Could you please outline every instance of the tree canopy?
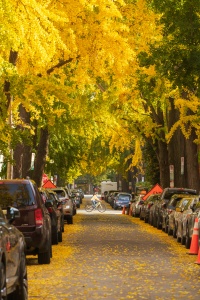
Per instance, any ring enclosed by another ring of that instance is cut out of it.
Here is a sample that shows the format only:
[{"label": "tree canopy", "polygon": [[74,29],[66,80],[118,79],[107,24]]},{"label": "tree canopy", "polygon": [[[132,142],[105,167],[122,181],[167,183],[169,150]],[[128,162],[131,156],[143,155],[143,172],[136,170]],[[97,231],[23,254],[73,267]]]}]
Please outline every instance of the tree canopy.
[{"label": "tree canopy", "polygon": [[[20,0],[0,0],[1,31],[0,35],[1,49],[0,53],[1,93],[0,111],[1,145],[0,150],[6,159],[12,159],[9,150],[18,147],[19,152],[39,153],[40,141],[43,136],[40,130],[46,133],[46,142],[43,162],[47,172],[60,172],[68,181],[85,172],[95,175],[103,173],[108,167],[127,170],[135,167],[142,168],[144,157],[142,153],[145,144],[150,144],[160,164],[160,169],[169,167],[160,149],[170,147],[170,141],[180,128],[185,138],[197,144],[199,140],[199,42],[199,15],[200,5],[195,1],[171,1],[167,3],[163,0],[88,1]],[[177,117],[172,117],[172,107],[178,112]],[[193,130],[196,135],[191,136]]]}]

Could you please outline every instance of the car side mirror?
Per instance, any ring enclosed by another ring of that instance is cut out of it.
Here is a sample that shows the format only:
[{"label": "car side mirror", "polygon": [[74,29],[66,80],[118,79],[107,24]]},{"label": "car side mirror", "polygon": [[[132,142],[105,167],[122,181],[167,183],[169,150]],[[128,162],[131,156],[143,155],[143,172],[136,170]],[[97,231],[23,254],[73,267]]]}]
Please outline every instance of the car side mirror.
[{"label": "car side mirror", "polygon": [[190,205],[190,207],[192,210],[194,212],[197,205],[197,203],[194,203]]}]

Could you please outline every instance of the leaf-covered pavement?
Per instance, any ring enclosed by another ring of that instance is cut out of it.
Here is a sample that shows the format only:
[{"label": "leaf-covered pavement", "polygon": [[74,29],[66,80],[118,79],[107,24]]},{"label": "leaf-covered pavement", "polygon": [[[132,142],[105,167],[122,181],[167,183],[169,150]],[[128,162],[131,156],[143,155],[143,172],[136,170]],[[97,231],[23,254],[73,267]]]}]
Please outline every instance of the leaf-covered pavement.
[{"label": "leaf-covered pavement", "polygon": [[98,299],[119,300],[127,299],[166,300],[181,299],[200,300],[200,266],[195,263],[197,256],[192,256],[187,254],[188,250],[183,246],[177,243],[175,239],[160,230],[156,229],[140,220],[126,215],[92,214],[82,215],[78,214],[74,218],[74,225],[65,225],[65,231],[63,234],[63,242],[58,245],[53,246],[53,257],[50,265],[38,265],[37,261],[34,257],[28,258],[29,300],[40,299],[47,300],[94,300]]}]

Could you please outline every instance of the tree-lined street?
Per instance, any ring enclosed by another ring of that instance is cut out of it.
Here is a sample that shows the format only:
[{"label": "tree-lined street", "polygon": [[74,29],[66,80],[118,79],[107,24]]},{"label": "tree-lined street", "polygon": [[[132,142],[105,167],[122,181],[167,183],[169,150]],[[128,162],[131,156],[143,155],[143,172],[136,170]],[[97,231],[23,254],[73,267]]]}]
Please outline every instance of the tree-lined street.
[{"label": "tree-lined street", "polygon": [[173,0],[169,3],[163,0],[111,1],[48,1],[6,0],[1,3],[2,44],[0,56],[1,86],[0,114],[1,118],[0,156],[1,154],[0,177],[23,178],[30,177],[41,187],[43,173],[51,177],[57,178],[57,185],[71,184],[81,175],[89,175],[98,182],[113,173],[118,175],[126,188],[132,183],[134,188],[136,175],[145,173],[146,179],[152,185],[158,183],[164,188],[171,184],[175,186],[193,188],[199,191],[200,185],[198,145],[200,139],[199,116],[200,98],[199,87],[199,49],[200,5],[198,1],[181,1]]},{"label": "tree-lined street", "polygon": [[53,257],[50,265],[39,266],[34,258],[28,258],[29,292],[29,300],[39,299],[50,300],[71,300],[89,300],[102,299],[113,300],[134,299],[138,300],[143,299],[150,300],[185,299],[198,300],[200,296],[200,289],[199,285],[200,273],[200,266],[194,263],[198,257],[188,255],[186,249],[175,241],[172,237],[140,220],[127,215],[123,215],[120,211],[114,211],[108,207],[107,213],[101,213],[97,212],[91,213],[86,213],[83,208],[84,203],[74,218],[74,225],[65,225],[65,230],[62,243],[53,247]]}]

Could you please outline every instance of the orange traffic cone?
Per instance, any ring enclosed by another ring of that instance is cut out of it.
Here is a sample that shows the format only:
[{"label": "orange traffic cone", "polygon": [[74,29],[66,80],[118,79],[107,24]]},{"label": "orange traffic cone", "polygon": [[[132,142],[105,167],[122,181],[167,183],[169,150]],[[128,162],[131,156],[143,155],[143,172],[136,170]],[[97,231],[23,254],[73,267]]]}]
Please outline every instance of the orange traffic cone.
[{"label": "orange traffic cone", "polygon": [[122,213],[123,214],[125,214],[126,208],[127,207],[123,206]]},{"label": "orange traffic cone", "polygon": [[192,238],[190,248],[190,250],[188,254],[196,254],[194,255],[198,254],[199,250],[198,240],[199,238],[199,233],[198,222],[198,218],[196,218],[195,221],[194,225]]},{"label": "orange traffic cone", "polygon": [[198,252],[197,261],[194,263],[199,264],[200,264],[200,246]]}]

